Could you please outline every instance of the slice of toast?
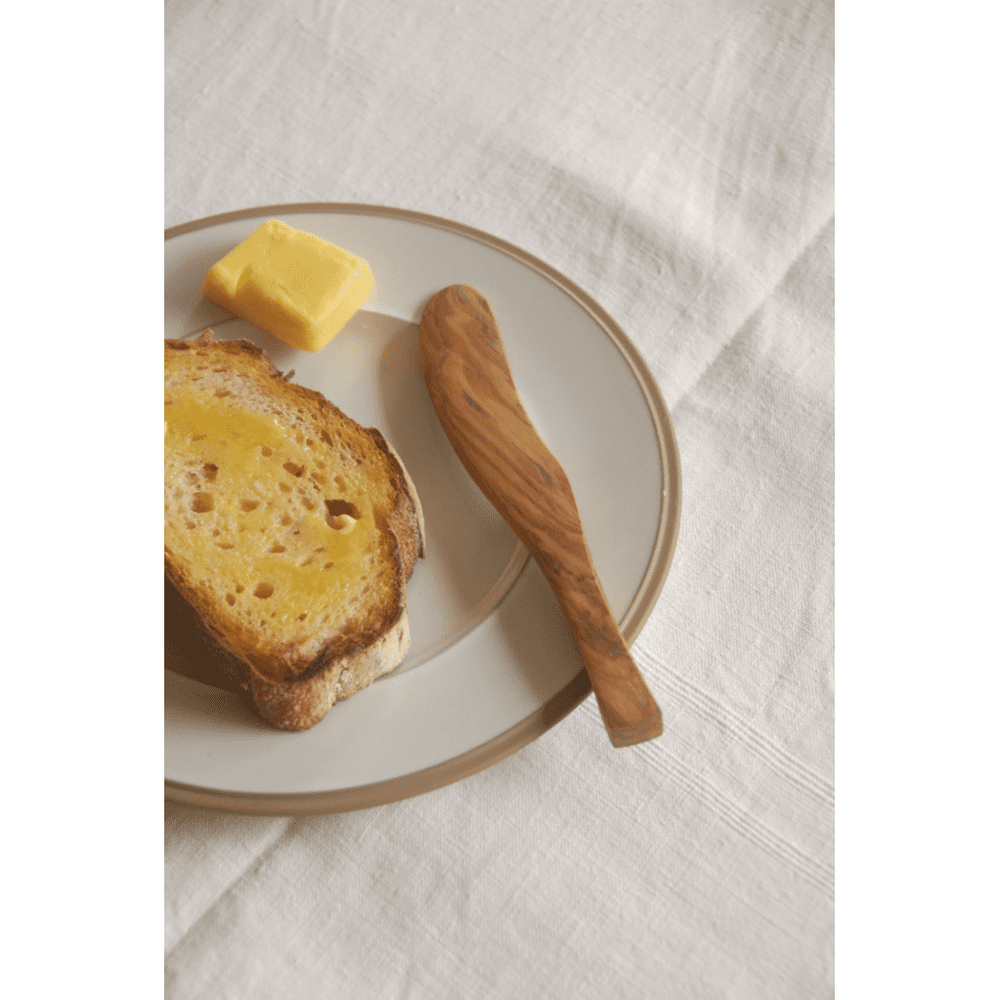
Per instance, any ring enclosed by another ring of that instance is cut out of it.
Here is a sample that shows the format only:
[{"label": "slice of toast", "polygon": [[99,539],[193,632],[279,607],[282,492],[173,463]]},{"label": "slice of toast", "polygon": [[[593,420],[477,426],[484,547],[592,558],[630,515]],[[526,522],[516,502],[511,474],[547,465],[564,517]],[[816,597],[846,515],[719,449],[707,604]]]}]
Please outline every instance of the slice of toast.
[{"label": "slice of toast", "polygon": [[165,574],[197,614],[208,632],[233,657],[225,662],[264,718],[281,729],[302,730],[319,723],[333,705],[399,666],[410,645],[404,587],[424,549],[423,519],[416,491],[400,460],[377,430],[358,425],[320,394],[287,381],[258,346],[244,340],[214,342],[209,330],[197,340],[165,340]]}]

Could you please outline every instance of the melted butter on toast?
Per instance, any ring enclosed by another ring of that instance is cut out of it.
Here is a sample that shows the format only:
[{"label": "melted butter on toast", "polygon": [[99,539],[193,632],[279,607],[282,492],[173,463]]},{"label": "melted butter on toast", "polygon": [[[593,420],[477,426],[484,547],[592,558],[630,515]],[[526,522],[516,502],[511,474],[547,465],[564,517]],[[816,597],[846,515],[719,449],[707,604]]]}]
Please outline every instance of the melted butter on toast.
[{"label": "melted butter on toast", "polygon": [[[369,561],[376,516],[366,495],[348,496],[327,480],[325,465],[302,430],[285,426],[277,416],[251,412],[221,399],[205,398],[193,392],[172,399],[165,407],[166,449],[197,454],[200,469],[187,468],[174,475],[187,481],[170,484],[189,491],[191,542],[199,546],[198,560],[229,585],[224,599],[232,607],[266,603],[269,617],[281,620],[305,619],[316,598],[326,597],[332,605],[345,585],[363,576]],[[325,487],[312,499],[295,492],[296,481],[307,477]]]}]

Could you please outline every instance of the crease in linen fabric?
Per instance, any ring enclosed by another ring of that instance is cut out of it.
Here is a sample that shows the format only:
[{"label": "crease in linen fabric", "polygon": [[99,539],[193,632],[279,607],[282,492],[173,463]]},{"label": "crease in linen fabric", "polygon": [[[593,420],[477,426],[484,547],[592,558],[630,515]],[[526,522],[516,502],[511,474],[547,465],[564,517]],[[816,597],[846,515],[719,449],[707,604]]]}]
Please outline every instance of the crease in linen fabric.
[{"label": "crease in linen fabric", "polygon": [[[722,354],[739,335],[745,323],[751,322],[760,309],[765,307],[769,299],[801,261],[805,259],[816,242],[825,239],[832,228],[833,222],[831,217],[814,233],[804,241],[801,251],[791,260],[785,273],[781,275],[769,286],[759,291],[757,295],[752,297],[748,296],[747,314],[745,320],[739,321],[737,312],[729,322],[733,324],[730,337],[718,343],[718,354],[702,359],[703,367],[700,372],[691,371],[691,386],[669,401],[671,410],[682,402],[687,394],[711,368]],[[716,281],[710,276],[703,287],[698,290],[688,308],[696,306],[703,295],[711,297],[713,293],[709,290]],[[661,363],[654,353],[645,358],[660,381],[660,371]],[[718,287],[713,292],[718,295]],[[725,270],[720,268],[719,274]]]},{"label": "crease in linen fabric", "polygon": [[[257,864],[262,854],[275,844],[291,823],[288,818],[252,817],[233,817],[225,814],[193,810],[179,811],[168,802],[165,851],[167,860],[166,881],[173,889],[167,902],[165,947],[168,955],[243,874]],[[211,837],[212,831],[224,832],[226,846],[224,850],[217,849],[220,842]]]},{"label": "crease in linen fabric", "polygon": [[168,0],[166,7],[166,225],[257,205],[310,201],[381,203],[441,215],[507,239],[562,271],[606,308],[644,356],[668,404],[680,446],[684,494],[680,536],[667,584],[632,649],[664,712],[664,737],[624,751],[610,750],[593,697],[534,744],[484,772],[420,798],[350,814],[293,819],[237,816],[166,805],[166,996],[171,1000],[303,997],[448,998],[763,997],[828,1000],[833,994],[834,812],[833,725],[833,5],[815,0],[668,0],[611,7],[588,0],[327,3],[287,0],[251,9],[232,0]]}]

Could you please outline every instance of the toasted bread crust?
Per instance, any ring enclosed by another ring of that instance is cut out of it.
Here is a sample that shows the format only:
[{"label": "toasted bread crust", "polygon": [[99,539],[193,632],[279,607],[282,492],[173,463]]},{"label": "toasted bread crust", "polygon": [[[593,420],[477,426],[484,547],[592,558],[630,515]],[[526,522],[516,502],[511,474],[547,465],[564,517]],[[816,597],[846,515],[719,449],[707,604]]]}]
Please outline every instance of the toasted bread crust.
[{"label": "toasted bread crust", "polygon": [[356,623],[351,629],[313,636],[304,648],[300,643],[262,640],[259,629],[246,629],[220,612],[219,595],[204,585],[194,565],[178,556],[165,544],[165,575],[196,614],[206,632],[224,654],[217,657],[219,664],[252,698],[261,715],[278,728],[297,730],[309,728],[319,722],[336,702],[352,695],[399,665],[409,648],[410,638],[405,599],[405,584],[425,549],[422,514],[415,489],[399,458],[376,429],[362,428],[316,391],[291,383],[275,367],[262,349],[245,340],[212,342],[210,330],[195,340],[165,340],[165,356],[169,362],[170,352],[191,351],[246,373],[258,389],[307,412],[317,433],[335,426],[364,434],[376,450],[395,499],[380,528],[392,542],[393,559],[383,568],[379,586],[386,596],[380,601],[378,614]]}]

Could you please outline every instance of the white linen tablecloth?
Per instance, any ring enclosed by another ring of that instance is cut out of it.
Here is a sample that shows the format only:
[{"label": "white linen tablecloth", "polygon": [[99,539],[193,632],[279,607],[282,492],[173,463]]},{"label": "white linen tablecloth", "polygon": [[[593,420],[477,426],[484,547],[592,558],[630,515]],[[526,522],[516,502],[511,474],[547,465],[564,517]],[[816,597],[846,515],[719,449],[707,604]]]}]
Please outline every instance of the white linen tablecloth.
[{"label": "white linen tablecloth", "polygon": [[557,268],[604,306],[647,359],[672,414],[683,462],[683,514],[673,568],[633,651],[665,713],[662,738],[628,750],[611,750],[592,697],[540,740],[488,770],[422,797],[354,813],[304,818],[248,817],[166,804],[166,996],[172,1000],[329,997],[390,998],[830,998],[834,993],[833,514],[833,5],[831,0],[663,0],[611,5],[593,0],[385,0],[248,4],[231,0],[166,0],[166,226],[252,206],[311,201],[377,203],[441,215],[508,240]]}]

